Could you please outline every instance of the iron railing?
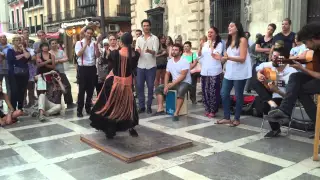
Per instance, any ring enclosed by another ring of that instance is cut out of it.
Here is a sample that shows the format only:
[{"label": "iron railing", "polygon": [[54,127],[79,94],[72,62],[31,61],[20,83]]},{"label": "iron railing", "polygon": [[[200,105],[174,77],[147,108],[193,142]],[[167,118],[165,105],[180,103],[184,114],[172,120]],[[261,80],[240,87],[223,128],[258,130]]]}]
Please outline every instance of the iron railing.
[{"label": "iron railing", "polygon": [[211,17],[211,21],[214,21],[209,24],[213,25],[218,28],[220,33],[227,33],[228,31],[228,26],[231,21],[235,21],[240,22],[241,0],[211,0],[210,6],[214,6],[210,8],[213,9],[213,14]]},{"label": "iron railing", "polygon": [[78,8],[74,10],[71,10],[55,14],[49,14],[48,16],[44,16],[44,23],[51,23],[58,22],[64,20],[70,20],[80,18],[89,17],[93,17],[97,16],[97,15],[96,11],[86,9]]},{"label": "iron railing", "polygon": [[117,5],[117,16],[129,16],[131,15],[131,11],[130,7],[131,9],[130,5],[126,5],[120,4],[122,5]]}]

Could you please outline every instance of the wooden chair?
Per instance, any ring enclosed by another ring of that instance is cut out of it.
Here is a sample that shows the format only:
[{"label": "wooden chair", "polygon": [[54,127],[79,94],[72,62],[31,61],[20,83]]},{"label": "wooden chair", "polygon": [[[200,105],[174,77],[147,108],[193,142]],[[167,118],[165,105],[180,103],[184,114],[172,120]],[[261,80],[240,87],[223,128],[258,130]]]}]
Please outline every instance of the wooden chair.
[{"label": "wooden chair", "polygon": [[318,94],[316,99],[317,101],[316,100],[317,106],[317,111],[316,120],[315,131],[314,144],[313,159],[314,161],[318,161],[319,159],[319,155],[318,157],[319,152],[319,148],[320,140],[319,141],[320,133],[320,94]]}]

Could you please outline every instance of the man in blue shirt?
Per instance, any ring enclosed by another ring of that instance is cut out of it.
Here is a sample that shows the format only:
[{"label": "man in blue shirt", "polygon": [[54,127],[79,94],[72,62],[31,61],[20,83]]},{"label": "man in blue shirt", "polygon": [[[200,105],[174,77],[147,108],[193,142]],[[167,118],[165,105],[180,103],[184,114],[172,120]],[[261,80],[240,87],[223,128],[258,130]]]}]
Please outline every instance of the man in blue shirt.
[{"label": "man in blue shirt", "polygon": [[10,93],[9,89],[8,78],[8,62],[6,58],[7,54],[7,51],[12,48],[12,45],[10,44],[8,44],[7,40],[6,35],[2,34],[0,36],[0,81],[2,81],[4,77],[5,79],[7,91],[7,93],[9,96],[10,97],[9,93]]}]

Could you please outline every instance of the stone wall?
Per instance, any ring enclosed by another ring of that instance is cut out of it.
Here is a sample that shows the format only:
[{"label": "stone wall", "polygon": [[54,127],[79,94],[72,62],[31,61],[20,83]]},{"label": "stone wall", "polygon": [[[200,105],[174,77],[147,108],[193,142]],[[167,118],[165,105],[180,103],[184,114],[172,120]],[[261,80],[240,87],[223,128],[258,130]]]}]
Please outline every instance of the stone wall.
[{"label": "stone wall", "polygon": [[247,7],[249,7],[251,15],[250,20],[249,18],[248,28],[247,30],[252,34],[251,39],[254,40],[255,35],[258,33],[265,34],[267,29],[268,24],[273,23],[277,24],[277,28],[276,33],[281,31],[281,27],[282,21],[285,17],[284,16],[285,4],[283,0],[251,0],[251,1]]},{"label": "stone wall", "polygon": [[[209,0],[161,0],[160,6],[165,7],[164,20],[164,34],[171,36],[174,40],[178,35],[181,35],[183,39],[183,42],[188,40],[192,42],[194,47],[197,47],[200,37],[202,37],[210,26],[209,19],[210,11]],[[147,18],[145,11],[150,9],[151,6],[154,8],[157,6],[153,4],[151,5],[149,0],[131,0],[132,30],[141,29],[140,22],[145,18]]]}]

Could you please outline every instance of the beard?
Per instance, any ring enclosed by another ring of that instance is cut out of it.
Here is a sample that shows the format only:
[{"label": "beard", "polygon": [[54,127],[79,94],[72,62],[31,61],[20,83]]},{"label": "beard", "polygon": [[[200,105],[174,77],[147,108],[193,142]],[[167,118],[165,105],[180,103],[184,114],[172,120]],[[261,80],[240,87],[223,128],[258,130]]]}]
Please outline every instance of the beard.
[{"label": "beard", "polygon": [[272,61],[272,66],[275,67],[279,67],[279,65],[277,63],[273,62]]}]

